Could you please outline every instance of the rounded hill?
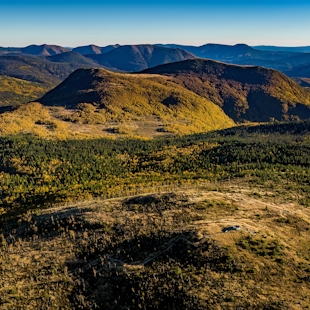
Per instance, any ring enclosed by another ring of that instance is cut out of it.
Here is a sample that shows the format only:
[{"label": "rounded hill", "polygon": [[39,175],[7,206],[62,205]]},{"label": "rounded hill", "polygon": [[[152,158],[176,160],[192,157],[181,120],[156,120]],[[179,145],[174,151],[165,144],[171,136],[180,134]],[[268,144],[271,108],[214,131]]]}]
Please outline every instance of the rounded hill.
[{"label": "rounded hill", "polygon": [[166,129],[174,127],[174,131],[177,131],[176,126],[182,131],[182,127],[187,132],[201,132],[234,126],[234,122],[224,113],[222,109],[210,101],[192,92],[173,82],[168,81],[166,77],[155,75],[148,75],[115,73],[102,69],[80,69],[71,74],[65,81],[41,98],[39,102],[45,105],[52,106],[65,106],[70,109],[81,109],[91,106],[97,108],[94,112],[103,114],[106,120],[122,120],[143,119],[149,117],[155,116],[161,119],[165,125]]}]

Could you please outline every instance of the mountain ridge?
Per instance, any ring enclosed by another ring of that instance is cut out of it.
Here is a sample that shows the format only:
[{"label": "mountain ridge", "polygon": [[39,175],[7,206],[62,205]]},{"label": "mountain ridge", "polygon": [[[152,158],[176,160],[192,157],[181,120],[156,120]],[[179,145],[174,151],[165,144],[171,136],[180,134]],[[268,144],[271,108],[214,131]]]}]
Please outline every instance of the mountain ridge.
[{"label": "mountain ridge", "polygon": [[158,45],[165,47],[171,47],[183,49],[188,51],[201,58],[208,58],[214,60],[223,61],[228,63],[230,62],[232,63],[237,60],[244,59],[252,59],[275,60],[280,59],[298,54],[299,53],[281,51],[277,52],[269,51],[263,51],[257,50],[250,46],[245,44],[241,44],[229,45],[209,43],[204,45],[198,46],[194,46],[178,45],[174,44],[170,45],[169,44],[163,45]]},{"label": "mountain ridge", "polygon": [[[301,65],[308,66],[310,63],[304,54],[309,52],[308,47],[276,48],[257,48],[244,44],[227,45],[223,44],[208,43],[200,46],[196,46],[175,44],[156,44],[126,45],[122,46],[118,44],[105,46],[102,47],[94,44],[72,48],[65,48],[60,46],[44,44],[40,45],[31,45],[27,47],[20,48],[12,47],[0,47],[0,56],[7,55],[33,55],[46,57],[71,51],[79,53],[98,62],[103,66],[114,70],[135,72],[167,62],[178,61],[193,57],[204,58],[239,65],[254,65],[261,66],[278,70],[292,77],[300,77],[309,78],[310,74],[308,70],[301,70]],[[171,51],[168,51],[166,56],[168,59],[166,62],[164,56],[155,63],[148,63],[149,56],[136,52],[137,46],[159,47],[169,49],[182,49],[183,57],[179,50],[179,56],[172,57]],[[132,46],[132,51],[124,51],[128,46]],[[191,53],[191,57],[189,55],[185,56],[185,52]],[[114,51],[119,48],[123,48],[117,52]],[[111,52],[112,54],[101,56]]]},{"label": "mountain ridge", "polygon": [[98,55],[85,55],[88,57],[96,61],[103,66],[124,71],[134,72],[138,71],[164,63],[178,61],[186,59],[193,59],[197,57],[192,54],[188,52],[178,49],[168,49],[151,45],[124,45],[126,46],[121,46],[106,53]]},{"label": "mountain ridge", "polygon": [[80,46],[72,49],[73,52],[75,52],[79,53],[83,55],[98,54],[102,54],[110,51],[121,46],[118,44],[114,45],[110,45],[102,47],[96,45]]},{"label": "mountain ridge", "polygon": [[21,52],[25,54],[35,55],[50,56],[63,53],[65,52],[69,52],[71,50],[70,49],[62,47],[63,46],[53,45],[44,44],[42,45],[30,45],[26,47],[21,49]]}]

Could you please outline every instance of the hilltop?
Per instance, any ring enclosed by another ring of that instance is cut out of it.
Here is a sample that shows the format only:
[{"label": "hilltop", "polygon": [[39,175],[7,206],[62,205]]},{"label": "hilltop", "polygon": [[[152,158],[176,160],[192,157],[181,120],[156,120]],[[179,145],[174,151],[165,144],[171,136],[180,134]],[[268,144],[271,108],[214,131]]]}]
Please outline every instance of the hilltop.
[{"label": "hilltop", "polygon": [[244,120],[253,121],[268,121],[271,117],[277,119],[296,117],[303,119],[310,117],[310,95],[309,91],[303,88],[283,74],[277,71],[260,67],[251,67],[228,65],[223,63],[200,59],[196,59],[175,63],[163,65],[142,71],[143,74],[160,74],[171,78],[175,82],[222,107],[226,114],[235,120],[240,121]]}]

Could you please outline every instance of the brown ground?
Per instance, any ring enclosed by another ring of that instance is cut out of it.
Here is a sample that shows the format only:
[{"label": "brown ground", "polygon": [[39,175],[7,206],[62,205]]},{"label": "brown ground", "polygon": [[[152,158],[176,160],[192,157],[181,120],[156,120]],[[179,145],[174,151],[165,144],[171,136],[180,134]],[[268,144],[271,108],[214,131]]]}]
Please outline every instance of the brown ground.
[{"label": "brown ground", "polygon": [[[201,302],[202,308],[217,309],[308,309],[310,304],[310,210],[298,204],[292,192],[284,198],[273,191],[268,192],[231,182],[188,189],[179,189],[172,192],[152,193],[115,199],[81,202],[42,211],[34,215],[26,215],[15,224],[3,229],[0,263],[0,309],[91,309],[95,297],[100,299],[107,309],[128,309],[123,305],[116,306],[103,301],[104,286],[112,279],[107,275],[117,268],[124,285],[136,274],[141,276],[149,272],[160,275],[156,268],[165,262],[166,258],[180,266],[180,272],[176,269],[177,278],[190,272],[192,281],[190,293]],[[229,271],[218,266],[214,266],[207,270],[207,275],[200,269],[189,270],[172,259],[173,251],[178,251],[177,243],[183,241],[197,249],[207,242],[215,242],[216,247],[226,258],[230,257],[233,268]],[[172,236],[163,240],[154,250],[144,249],[142,240],[140,251],[127,258],[119,256],[126,247],[125,241],[131,244],[131,249],[135,249],[137,236],[142,239],[152,233],[159,234],[164,231]],[[115,248],[112,252],[104,252],[101,242],[112,242],[113,237]],[[234,225],[240,225],[240,230],[223,233],[222,229]],[[273,252],[268,252],[268,246],[274,242],[279,245]],[[119,236],[114,232],[115,226],[122,231]],[[188,235],[188,231],[195,235],[194,239]],[[91,290],[97,297],[89,296]],[[131,309],[136,307],[133,301]],[[182,309],[190,309],[189,305]],[[264,255],[260,250],[267,251]]]}]

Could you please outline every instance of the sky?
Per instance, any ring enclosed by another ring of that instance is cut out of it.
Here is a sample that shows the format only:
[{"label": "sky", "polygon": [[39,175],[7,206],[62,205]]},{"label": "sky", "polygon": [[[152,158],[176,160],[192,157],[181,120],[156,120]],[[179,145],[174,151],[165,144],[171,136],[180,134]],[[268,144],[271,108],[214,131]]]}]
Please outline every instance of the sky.
[{"label": "sky", "polygon": [[22,47],[32,44],[51,44],[72,47],[93,44],[100,46],[104,46],[112,44],[141,44],[170,43],[199,46],[208,43],[215,43],[232,45],[239,43],[254,45],[305,46],[310,46],[310,1],[289,0],[275,1],[239,0],[235,1],[221,0],[208,1],[200,0],[143,0],[100,0],[48,0],[0,0],[0,47]]}]

